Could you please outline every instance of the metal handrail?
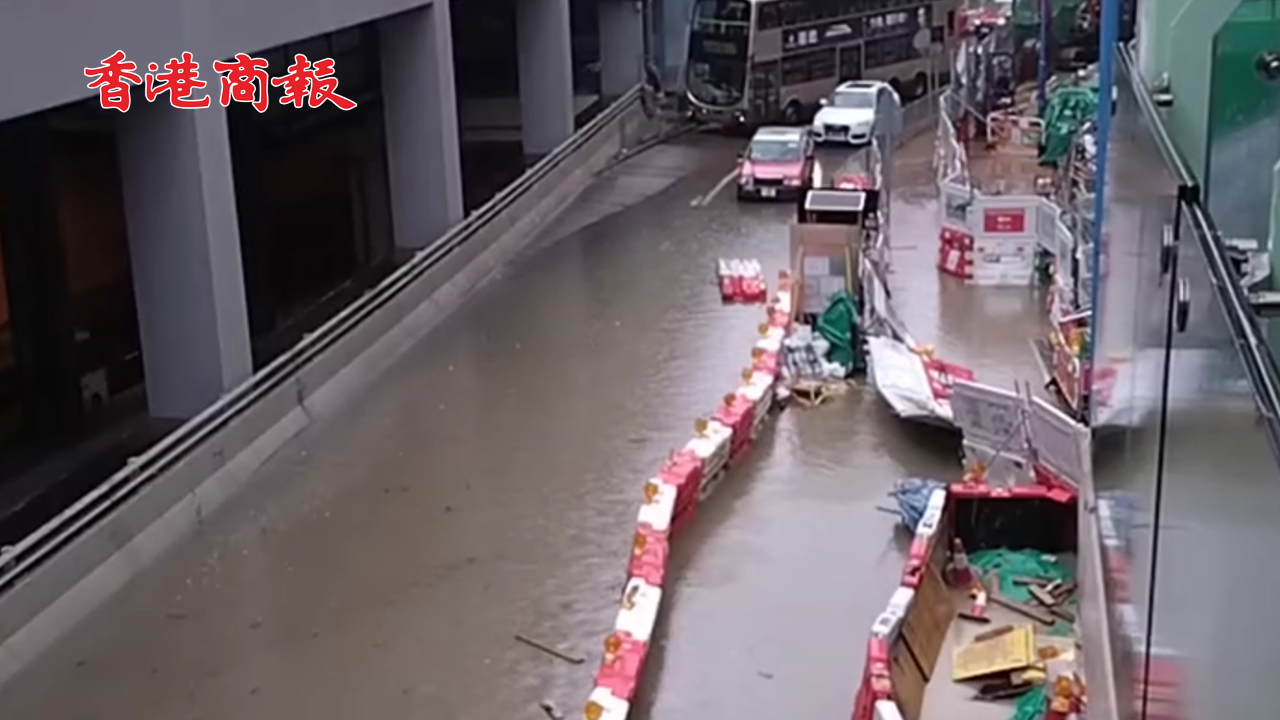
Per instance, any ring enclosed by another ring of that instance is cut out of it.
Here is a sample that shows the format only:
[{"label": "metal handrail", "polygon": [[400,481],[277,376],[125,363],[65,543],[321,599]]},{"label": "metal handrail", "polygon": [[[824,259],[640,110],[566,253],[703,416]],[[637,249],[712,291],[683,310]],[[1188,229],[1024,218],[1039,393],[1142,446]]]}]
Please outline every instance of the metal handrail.
[{"label": "metal handrail", "polygon": [[1250,383],[1274,453],[1280,459],[1280,373],[1258,325],[1258,319],[1250,304],[1245,290],[1227,258],[1227,251],[1210,213],[1204,208],[1198,180],[1192,173],[1170,138],[1144,83],[1128,46],[1120,45],[1117,50],[1120,63],[1131,83],[1132,89],[1157,145],[1180,185],[1179,201],[1183,207],[1206,262],[1208,273]]},{"label": "metal handrail", "polygon": [[344,338],[359,324],[387,304],[419,278],[445,260],[498,215],[528,193],[530,189],[624,113],[642,101],[643,87],[638,84],[470,215],[432,243],[418,251],[390,275],[263,368],[142,453],[128,460],[124,467],[39,528],[0,553],[0,595],[12,588],[22,577],[137,492],[158,475],[177,464],[204,441],[252,407],[261,398],[285,384],[318,355]]}]

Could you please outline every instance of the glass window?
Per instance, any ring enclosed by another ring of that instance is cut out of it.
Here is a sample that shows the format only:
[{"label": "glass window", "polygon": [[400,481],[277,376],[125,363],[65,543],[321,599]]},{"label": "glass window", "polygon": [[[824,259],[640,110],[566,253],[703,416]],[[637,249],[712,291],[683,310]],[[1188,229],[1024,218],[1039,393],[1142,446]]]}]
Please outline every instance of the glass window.
[{"label": "glass window", "polygon": [[862,44],[847,45],[839,49],[839,79],[844,80],[860,79],[862,75]]},{"label": "glass window", "polygon": [[865,43],[866,51],[865,64],[867,68],[881,67],[917,58],[918,54],[913,46],[911,36],[905,37],[893,37],[870,40]]},{"label": "glass window", "polygon": [[817,80],[831,78],[836,76],[836,54],[834,49],[816,51],[810,54],[810,80]]},{"label": "glass window", "polygon": [[848,91],[837,92],[834,96],[832,104],[836,107],[855,109],[871,109],[875,107],[875,90],[852,90]]},{"label": "glass window", "polygon": [[770,138],[753,140],[748,151],[748,159],[758,162],[794,162],[803,158],[803,148],[799,139],[782,139]]},{"label": "glass window", "polygon": [[796,55],[783,59],[782,65],[782,81],[784,85],[791,85],[800,84],[808,81],[809,77],[808,72],[807,56],[803,55]]},{"label": "glass window", "polygon": [[757,5],[756,27],[761,30],[775,29],[781,25],[780,6],[775,3]]},{"label": "glass window", "polygon": [[784,85],[793,85],[807,82],[836,77],[836,54],[835,49],[824,49],[794,55],[784,58],[782,66],[782,81]]},{"label": "glass window", "polygon": [[746,23],[750,21],[750,4],[745,0],[699,0],[694,10],[694,18],[698,20],[710,20],[726,22],[739,22]]}]

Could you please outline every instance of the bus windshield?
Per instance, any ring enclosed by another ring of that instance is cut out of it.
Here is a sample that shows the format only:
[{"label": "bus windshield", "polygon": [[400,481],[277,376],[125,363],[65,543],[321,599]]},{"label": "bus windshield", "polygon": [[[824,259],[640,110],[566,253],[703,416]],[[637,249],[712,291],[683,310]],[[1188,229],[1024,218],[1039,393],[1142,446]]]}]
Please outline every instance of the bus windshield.
[{"label": "bus windshield", "polygon": [[694,9],[694,20],[710,20],[727,22],[746,23],[750,22],[750,4],[745,0],[699,0]]},{"label": "bus windshield", "polygon": [[792,162],[800,160],[802,154],[800,142],[793,140],[769,139],[756,139],[750,145],[747,159],[757,162]]},{"label": "bus windshield", "polygon": [[687,73],[687,86],[692,96],[698,101],[711,106],[731,107],[740,103],[745,95],[747,74],[747,58],[750,23],[750,4],[745,0],[699,0],[694,10],[694,23],[690,34]]}]

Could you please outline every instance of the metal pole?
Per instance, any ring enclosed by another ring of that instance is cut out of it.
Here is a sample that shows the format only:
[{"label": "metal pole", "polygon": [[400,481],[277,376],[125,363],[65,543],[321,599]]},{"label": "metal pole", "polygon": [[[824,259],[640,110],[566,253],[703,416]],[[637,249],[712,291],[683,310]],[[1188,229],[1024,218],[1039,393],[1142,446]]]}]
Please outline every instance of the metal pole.
[{"label": "metal pole", "polygon": [[1047,105],[1047,88],[1051,65],[1050,63],[1052,48],[1051,18],[1052,14],[1052,0],[1040,0],[1040,28],[1037,81],[1038,114],[1043,118]]},{"label": "metal pole", "polygon": [[1093,380],[1098,345],[1101,286],[1102,239],[1106,205],[1109,141],[1113,102],[1112,93],[1114,86],[1114,62],[1118,41],[1120,0],[1102,0],[1099,45],[1097,145],[1093,228],[1092,229],[1089,343],[1087,369],[1084,379],[1084,395],[1087,399],[1087,420],[1091,425]]}]

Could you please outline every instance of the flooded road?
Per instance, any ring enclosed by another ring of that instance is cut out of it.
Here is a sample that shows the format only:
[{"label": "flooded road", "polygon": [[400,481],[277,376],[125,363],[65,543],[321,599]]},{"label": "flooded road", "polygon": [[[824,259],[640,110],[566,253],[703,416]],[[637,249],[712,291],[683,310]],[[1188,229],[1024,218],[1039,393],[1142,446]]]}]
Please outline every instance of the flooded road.
[{"label": "flooded road", "polygon": [[[604,634],[611,629],[642,483],[737,381],[761,316],[759,307],[721,307],[712,275],[717,257],[757,257],[770,277],[785,264],[792,205],[737,204],[726,181],[740,141],[695,134],[643,154],[596,183],[536,244],[335,417],[315,423],[263,465],[253,486],[205,523],[198,536],[163,559],[0,693],[0,716],[49,720],[143,717],[207,720],[273,718],[543,718],[542,699],[575,713],[589,690]],[[958,466],[954,439],[896,421],[870,392],[854,392],[814,410],[790,410],[704,508],[677,549],[665,619],[665,640],[653,655],[639,715],[658,718],[845,716],[852,706],[868,628],[898,581],[902,561],[891,517],[877,510],[896,477],[946,474]],[[901,206],[895,209],[895,289],[908,327],[950,359],[987,374],[1021,375],[1031,357],[1020,325],[985,318],[993,303],[1024,323],[1036,317],[1030,292],[966,294],[966,288],[941,285],[932,261],[937,236],[925,137],[920,173],[898,172]],[[587,659],[581,666],[563,662],[514,641],[517,633]]]}]

